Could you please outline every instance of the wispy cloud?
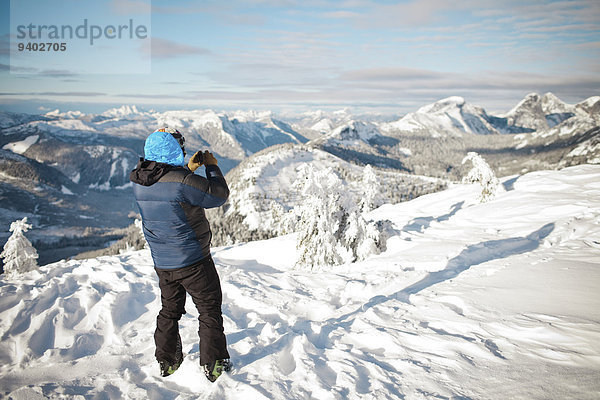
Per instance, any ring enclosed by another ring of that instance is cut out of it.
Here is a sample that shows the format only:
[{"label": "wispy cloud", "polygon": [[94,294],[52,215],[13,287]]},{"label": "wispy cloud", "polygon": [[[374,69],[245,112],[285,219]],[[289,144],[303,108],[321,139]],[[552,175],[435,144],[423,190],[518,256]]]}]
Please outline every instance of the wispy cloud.
[{"label": "wispy cloud", "polygon": [[96,92],[74,91],[68,91],[64,92],[0,92],[0,96],[36,96],[53,97],[57,96],[62,97],[91,97],[106,96],[108,93]]},{"label": "wispy cloud", "polygon": [[152,11],[151,0],[111,0],[110,5],[113,12],[118,15],[129,15],[148,14]]},{"label": "wispy cloud", "polygon": [[256,7],[258,4],[247,3],[236,1],[220,2],[205,1],[201,2],[186,3],[172,2],[168,5],[152,5],[152,12],[158,15],[210,15],[226,25],[263,25],[265,22],[265,16],[258,12],[252,12],[251,9]]},{"label": "wispy cloud", "polygon": [[32,76],[53,77],[61,78],[64,77],[72,77],[78,75],[75,72],[66,70],[45,69],[41,69],[37,68],[18,65],[9,65],[0,63],[0,71],[10,71],[16,73],[28,74]]},{"label": "wispy cloud", "polygon": [[592,42],[582,43],[575,45],[578,49],[583,50],[600,50],[600,41],[596,41]]},{"label": "wispy cloud", "polygon": [[0,56],[5,55],[9,55],[10,53],[10,34],[2,34],[4,35],[0,35]]},{"label": "wispy cloud", "polygon": [[145,93],[144,94],[140,93],[122,93],[115,96],[117,97],[137,99],[153,99],[155,100],[160,99],[161,101],[165,99],[178,99],[180,100],[192,98],[189,96],[174,94],[155,93],[151,94]]},{"label": "wispy cloud", "polygon": [[442,78],[443,74],[436,72],[425,70],[414,69],[398,67],[390,67],[386,68],[373,68],[347,71],[341,74],[340,79],[344,81],[361,82],[385,82],[413,80],[429,80]]},{"label": "wispy cloud", "polygon": [[73,77],[79,75],[78,73],[72,71],[61,69],[42,69],[37,71],[38,74],[44,76],[61,78],[66,77]]},{"label": "wispy cloud", "polygon": [[150,53],[147,46],[142,46],[141,49],[145,55],[150,55],[154,58],[165,58],[186,56],[195,55],[203,55],[210,54],[209,50],[201,47],[189,45],[182,43],[180,43],[166,39],[156,37],[152,37],[151,42],[151,46]]},{"label": "wispy cloud", "polygon": [[340,10],[336,10],[338,11],[332,11],[326,12],[319,14],[319,17],[327,19],[353,19],[358,18],[362,15],[358,12],[354,11]]}]

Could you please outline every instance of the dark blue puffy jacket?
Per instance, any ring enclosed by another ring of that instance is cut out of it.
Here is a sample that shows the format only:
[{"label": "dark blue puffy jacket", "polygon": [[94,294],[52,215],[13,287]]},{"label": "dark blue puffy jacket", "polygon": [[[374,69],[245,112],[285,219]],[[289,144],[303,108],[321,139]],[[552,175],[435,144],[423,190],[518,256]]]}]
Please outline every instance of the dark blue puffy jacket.
[{"label": "dark blue puffy jacket", "polygon": [[211,230],[203,209],[222,206],[228,198],[229,190],[221,171],[215,164],[206,166],[206,178],[195,174],[186,167],[145,159],[141,159],[129,177],[134,184],[134,194],[142,217],[144,234],[149,244],[155,267],[161,269],[175,269],[191,265],[210,255]]}]

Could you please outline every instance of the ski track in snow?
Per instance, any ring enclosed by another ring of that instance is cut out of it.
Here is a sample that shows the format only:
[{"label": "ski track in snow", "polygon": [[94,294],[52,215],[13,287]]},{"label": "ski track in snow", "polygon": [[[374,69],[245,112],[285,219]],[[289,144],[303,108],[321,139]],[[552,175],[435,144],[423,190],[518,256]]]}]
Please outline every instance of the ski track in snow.
[{"label": "ski track in snow", "polygon": [[487,204],[476,204],[477,187],[461,185],[402,204],[384,206],[370,213],[374,219],[391,219],[397,234],[388,240],[388,250],[363,262],[316,272],[293,270],[295,243],[293,235],[217,249],[213,253],[222,282],[225,329],[234,369],[212,384],[205,379],[198,363],[197,313],[190,298],[180,323],[185,361],[172,377],[160,378],[154,356],[153,332],[161,298],[148,250],[81,261],[61,261],[14,279],[0,279],[0,397],[16,399],[68,398],[72,399],[442,399],[567,398],[592,399],[600,397],[600,190],[600,166],[579,166],[560,171],[537,172],[505,181],[508,191]]}]

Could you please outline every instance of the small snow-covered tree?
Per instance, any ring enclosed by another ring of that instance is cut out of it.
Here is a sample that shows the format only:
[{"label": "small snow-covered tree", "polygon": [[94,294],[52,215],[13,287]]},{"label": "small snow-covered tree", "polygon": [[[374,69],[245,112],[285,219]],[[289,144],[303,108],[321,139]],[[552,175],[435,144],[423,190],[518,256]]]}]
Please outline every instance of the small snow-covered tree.
[{"label": "small snow-covered tree", "polygon": [[3,259],[4,263],[4,270],[6,275],[14,275],[36,269],[38,266],[37,262],[38,254],[36,250],[28,239],[24,236],[24,232],[28,231],[33,225],[27,223],[27,217],[23,218],[24,219],[11,222],[10,231],[13,232],[4,246],[3,251],[0,255]]},{"label": "small snow-covered tree", "polygon": [[145,238],[145,236],[143,232],[143,224],[141,219],[135,219],[134,222],[135,227],[136,227],[139,239],[138,240],[134,245],[134,248],[139,250],[140,249],[146,249],[150,248]]},{"label": "small snow-covered tree", "polygon": [[366,259],[369,255],[379,253],[378,243],[380,242],[380,235],[375,224],[367,222],[361,213],[359,208],[355,208],[349,214],[345,228],[343,240],[344,246],[352,252],[352,261],[358,261]]},{"label": "small snow-covered tree", "polygon": [[463,165],[468,161],[472,161],[473,167],[463,179],[463,183],[479,183],[481,187],[482,191],[479,197],[479,201],[482,203],[486,202],[494,198],[499,192],[503,191],[503,187],[491,168],[481,156],[475,152],[469,152],[462,162]]},{"label": "small snow-covered tree", "polygon": [[360,202],[359,206],[362,212],[368,212],[372,210],[381,205],[381,187],[379,179],[375,173],[371,165],[367,165],[363,171],[362,185],[363,191],[363,196]]},{"label": "small snow-covered tree", "polygon": [[150,248],[149,247],[144,235],[142,225],[142,220],[135,218],[134,223],[127,228],[126,234],[122,240],[117,243],[117,246],[119,253],[127,253],[133,251]]}]

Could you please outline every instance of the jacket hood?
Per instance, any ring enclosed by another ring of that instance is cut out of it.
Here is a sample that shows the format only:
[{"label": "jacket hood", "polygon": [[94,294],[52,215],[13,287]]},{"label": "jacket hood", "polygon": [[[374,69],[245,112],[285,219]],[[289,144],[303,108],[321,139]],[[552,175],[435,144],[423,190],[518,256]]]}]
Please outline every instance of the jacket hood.
[{"label": "jacket hood", "polygon": [[171,165],[182,166],[184,165],[184,154],[177,140],[168,132],[156,131],[149,135],[145,142],[144,153],[146,160],[154,161]]},{"label": "jacket hood", "polygon": [[138,163],[135,169],[130,172],[130,180],[134,183],[146,186],[150,186],[157,182],[164,175],[171,170],[178,168],[172,165],[141,158]]}]

